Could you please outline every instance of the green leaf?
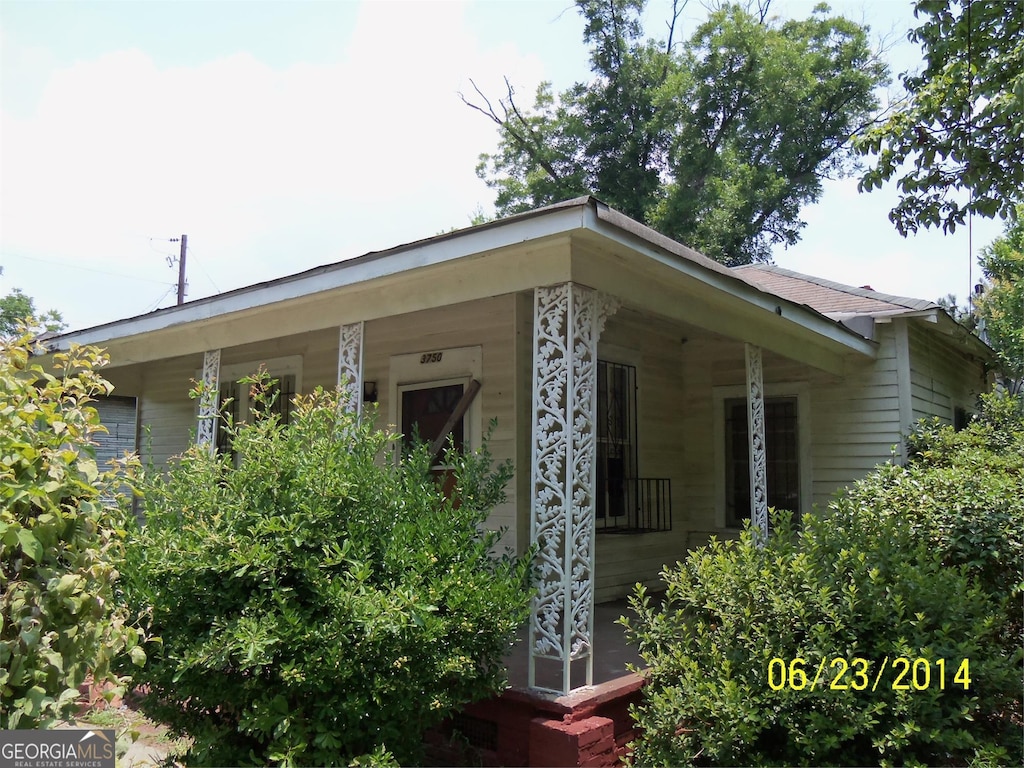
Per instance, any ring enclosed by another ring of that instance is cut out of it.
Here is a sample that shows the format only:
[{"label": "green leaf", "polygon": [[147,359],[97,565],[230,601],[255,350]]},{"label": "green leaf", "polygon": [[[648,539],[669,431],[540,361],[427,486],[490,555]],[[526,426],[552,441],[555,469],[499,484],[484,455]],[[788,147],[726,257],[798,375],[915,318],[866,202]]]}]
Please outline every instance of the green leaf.
[{"label": "green leaf", "polygon": [[99,471],[96,463],[94,460],[86,458],[80,458],[77,463],[79,471],[83,473],[87,482],[91,484],[95,482],[99,475]]},{"label": "green leaf", "polygon": [[141,667],[145,666],[147,658],[145,651],[143,650],[141,646],[134,646],[130,651],[131,662],[136,666]]},{"label": "green leaf", "polygon": [[41,563],[43,558],[43,547],[31,530],[23,528],[17,531],[17,538],[23,552],[31,558],[37,563]]}]

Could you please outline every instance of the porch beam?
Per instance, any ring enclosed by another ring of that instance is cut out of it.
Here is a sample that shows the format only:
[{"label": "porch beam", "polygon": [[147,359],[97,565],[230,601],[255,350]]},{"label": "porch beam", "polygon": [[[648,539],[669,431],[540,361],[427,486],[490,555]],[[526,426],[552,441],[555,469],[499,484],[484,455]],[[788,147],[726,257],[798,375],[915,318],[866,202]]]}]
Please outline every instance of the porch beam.
[{"label": "porch beam", "polygon": [[360,412],[363,395],[363,347],[364,323],[360,321],[355,323],[340,325],[339,337],[338,387],[344,387],[347,395],[342,407],[351,412]]},{"label": "porch beam", "polygon": [[762,544],[768,534],[768,503],[767,498],[765,421],[762,353],[761,348],[748,343],[745,346],[749,446],[751,523],[753,528],[760,532]]},{"label": "porch beam", "polygon": [[219,401],[219,385],[221,349],[207,350],[204,354],[198,421],[196,437],[197,445],[207,447],[211,453],[216,450],[219,415],[218,409]]},{"label": "porch beam", "polygon": [[537,660],[550,660],[561,664],[561,688],[552,690],[567,694],[572,688],[571,674],[574,661],[586,663],[586,685],[593,685],[593,654],[595,522],[596,442],[595,434],[597,342],[606,320],[618,308],[618,302],[585,287],[569,282],[534,289],[533,402],[531,465],[531,541],[537,548],[538,582],[530,619],[528,680],[530,687],[537,688]]}]

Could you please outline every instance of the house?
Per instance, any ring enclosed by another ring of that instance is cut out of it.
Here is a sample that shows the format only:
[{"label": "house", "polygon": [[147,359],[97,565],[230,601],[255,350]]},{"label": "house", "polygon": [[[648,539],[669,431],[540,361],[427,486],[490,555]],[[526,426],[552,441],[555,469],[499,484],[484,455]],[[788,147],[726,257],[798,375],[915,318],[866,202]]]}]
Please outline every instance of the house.
[{"label": "house", "polygon": [[287,391],[304,392],[345,379],[356,399],[377,401],[380,425],[436,438],[455,411],[455,442],[476,447],[492,418],[497,424],[490,447],[497,460],[512,459],[517,470],[505,505],[494,511],[491,523],[508,529],[507,542],[520,550],[538,541],[542,577],[529,630],[529,687],[564,695],[593,683],[595,605],[626,595],[638,581],[656,585],[661,568],[713,536],[734,536],[747,517],[762,525],[769,505],[805,513],[900,450],[901,437],[919,417],[934,415],[952,423],[964,420],[989,384],[987,369],[993,353],[933,303],[882,294],[764,265],[727,268],[590,198],[581,198],[106,325],[61,335],[50,345],[95,344],[107,349],[112,361],[106,372],[120,397],[135,397],[138,423],[149,429],[152,458],[159,463],[184,450],[193,439],[216,446],[215,402],[189,399],[190,381],[201,379],[235,402],[236,416],[244,418],[249,406],[237,381],[263,363]]}]

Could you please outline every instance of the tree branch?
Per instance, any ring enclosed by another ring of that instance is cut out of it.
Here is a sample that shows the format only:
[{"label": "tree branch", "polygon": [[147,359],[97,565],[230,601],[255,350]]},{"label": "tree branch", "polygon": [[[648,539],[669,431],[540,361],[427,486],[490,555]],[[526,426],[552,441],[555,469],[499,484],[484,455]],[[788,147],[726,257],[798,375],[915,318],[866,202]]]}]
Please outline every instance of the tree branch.
[{"label": "tree branch", "polygon": [[[507,77],[505,77],[505,81],[508,95],[508,104],[519,121],[521,125],[525,128],[533,142],[532,146],[526,146],[524,142],[524,148],[529,152],[532,159],[545,170],[552,179],[556,181],[561,181],[561,177],[550,163],[541,156],[542,149],[525,118],[521,113],[514,101],[514,89],[511,85]],[[518,140],[525,142],[522,138]]]},{"label": "tree branch", "polygon": [[[471,78],[470,82],[476,92],[486,105],[486,109],[466,98],[461,91],[457,94],[465,105],[481,113],[504,130],[517,146],[528,154],[532,161],[542,168],[554,181],[562,181],[561,177],[550,163],[541,156],[541,144],[534,135],[526,119],[520,111],[514,100],[514,89],[507,77],[504,77],[507,90],[507,103],[501,102],[505,117],[498,116],[491,102]],[[516,130],[510,115],[513,115],[523,131]]]},{"label": "tree branch", "polygon": [[672,0],[671,20],[666,22],[668,33],[665,48],[665,53],[670,56],[674,41],[674,35],[677,22],[682,12],[690,0]]},{"label": "tree branch", "polygon": [[483,93],[471,78],[470,82],[476,92],[487,106],[486,110],[474,103],[468,100],[460,90],[457,95],[465,105],[479,112],[487,117],[500,126],[504,124],[503,120],[497,116],[489,100]]}]

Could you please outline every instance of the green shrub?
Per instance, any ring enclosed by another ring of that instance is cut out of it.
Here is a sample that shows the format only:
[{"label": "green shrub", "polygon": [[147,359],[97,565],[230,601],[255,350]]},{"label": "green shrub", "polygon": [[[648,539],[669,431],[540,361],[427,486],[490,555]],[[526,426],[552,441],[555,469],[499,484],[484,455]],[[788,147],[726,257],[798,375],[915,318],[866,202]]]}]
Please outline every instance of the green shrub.
[{"label": "green shrub", "polygon": [[507,464],[492,472],[487,453],[448,457],[455,466],[455,490],[447,499],[430,476],[425,449],[393,461],[394,439],[344,411],[337,395],[320,391],[297,400],[287,427],[273,415],[231,429],[234,458],[193,447],[163,475],[150,474],[145,484],[147,522],[130,548],[126,576],[131,604],[148,614],[152,632],[163,639],[140,678],[150,687],[143,710],[194,740],[188,764],[346,764],[360,756],[389,752],[404,762],[417,762],[424,730],[467,702],[499,692],[504,682],[503,658],[528,608],[528,561],[493,554],[499,535],[482,527],[490,509],[501,500],[511,469]]},{"label": "green shrub", "polygon": [[123,535],[120,513],[112,502],[123,479],[118,471],[102,471],[97,466],[91,438],[103,430],[96,412],[88,403],[97,395],[107,395],[112,387],[96,372],[107,360],[94,348],[78,347],[53,357],[53,374],[31,360],[33,346],[28,335],[0,340],[0,729],[37,728],[71,716],[80,696],[78,688],[90,674],[96,682],[116,682],[110,670],[111,661],[127,652],[135,663],[145,662],[137,630],[125,624],[125,612],[117,605],[115,589]]},{"label": "green shrub", "polygon": [[[784,514],[773,519],[773,534],[761,550],[748,530],[738,542],[714,542],[662,574],[669,588],[661,604],[639,590],[632,601],[639,615],[628,631],[652,672],[643,703],[633,712],[644,732],[636,744],[635,764],[816,764],[820,765],[927,764],[1021,764],[1020,708],[1022,661],[1020,618],[1024,516],[1024,431],[1017,403],[990,398],[981,417],[961,432],[926,423],[909,439],[912,461],[905,467],[885,465],[832,503],[826,515],[805,517],[798,531]],[[900,682],[910,689],[894,690],[896,658],[921,659],[917,681],[911,668]],[[869,666],[851,664],[856,657]]]},{"label": "green shrub", "polygon": [[858,485],[849,493],[856,504],[874,509],[877,514],[898,514],[906,518],[919,538],[929,541],[950,565],[964,564],[992,596],[1010,596],[1008,623],[1016,633],[1011,642],[1018,646],[1022,642],[1020,600],[1024,593],[1024,420],[1020,398],[992,395],[982,397],[982,413],[960,432],[934,421],[922,422],[908,439],[909,464],[905,467],[881,467],[870,482]]},{"label": "green shrub", "polygon": [[[644,733],[635,745],[634,764],[805,765],[954,764],[993,746],[1014,746],[997,717],[1020,690],[1019,670],[998,645],[999,613],[991,598],[969,578],[965,568],[948,568],[926,545],[914,543],[907,527],[894,519],[866,515],[842,500],[828,519],[807,516],[796,533],[785,515],[773,518],[774,532],[762,550],[748,529],[738,542],[714,542],[663,574],[668,590],[661,605],[640,591],[631,601],[639,616],[629,633],[651,671],[643,702],[633,712]],[[899,658],[929,660],[931,682],[914,691],[912,673],[898,681],[910,690],[894,690]],[[968,659],[969,689],[954,681],[963,659]],[[940,690],[938,659],[945,661],[945,690]]]}]

